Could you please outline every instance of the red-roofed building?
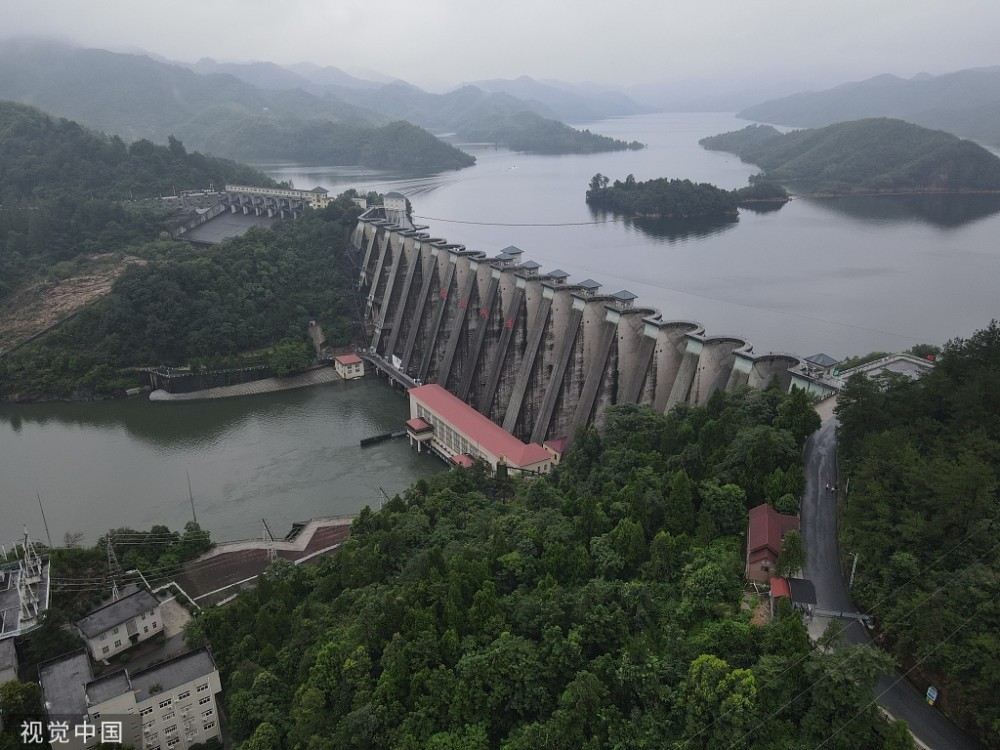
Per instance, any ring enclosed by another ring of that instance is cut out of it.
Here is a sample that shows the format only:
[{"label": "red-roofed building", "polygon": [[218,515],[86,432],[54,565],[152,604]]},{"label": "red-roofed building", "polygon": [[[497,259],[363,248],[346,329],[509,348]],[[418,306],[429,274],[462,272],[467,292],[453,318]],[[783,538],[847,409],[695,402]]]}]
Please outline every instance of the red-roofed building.
[{"label": "red-roofed building", "polygon": [[343,379],[356,379],[364,376],[364,361],[356,354],[347,354],[335,356],[335,370]]},{"label": "red-roofed building", "polygon": [[781,514],[765,503],[750,510],[747,541],[746,575],[749,580],[768,581],[772,577],[784,534],[791,530],[799,530],[799,517]]},{"label": "red-roofed building", "polygon": [[[536,443],[525,444],[439,385],[431,384],[409,389],[411,420],[407,422],[407,431],[412,444],[416,443],[419,451],[422,443],[429,443],[432,449],[448,461],[460,454],[466,454],[471,461],[481,457],[495,471],[498,464],[503,463],[509,468],[536,473],[548,473],[555,462],[552,451]],[[434,429],[429,432],[418,432],[410,424],[418,418]]]}]

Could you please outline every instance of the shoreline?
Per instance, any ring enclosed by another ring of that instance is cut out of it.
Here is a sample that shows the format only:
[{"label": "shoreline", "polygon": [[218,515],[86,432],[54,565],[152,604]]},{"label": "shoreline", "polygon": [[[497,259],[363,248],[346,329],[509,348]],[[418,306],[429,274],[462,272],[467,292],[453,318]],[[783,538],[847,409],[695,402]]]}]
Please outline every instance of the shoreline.
[{"label": "shoreline", "polygon": [[342,380],[341,376],[331,367],[323,366],[293,376],[281,377],[273,377],[236,385],[223,386],[184,393],[170,393],[162,389],[153,391],[149,395],[149,400],[156,402],[169,402],[207,400],[257,395],[314,386]]}]

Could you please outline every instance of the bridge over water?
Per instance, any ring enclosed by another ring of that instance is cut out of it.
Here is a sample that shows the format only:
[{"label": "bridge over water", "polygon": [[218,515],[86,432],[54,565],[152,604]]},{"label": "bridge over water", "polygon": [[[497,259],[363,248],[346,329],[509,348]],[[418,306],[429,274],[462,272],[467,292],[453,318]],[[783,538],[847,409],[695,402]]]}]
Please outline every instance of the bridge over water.
[{"label": "bridge over water", "polygon": [[424,226],[413,226],[396,211],[375,207],[363,214],[351,237],[370,353],[387,369],[394,369],[415,383],[438,383],[523,441],[536,442],[574,435],[576,428],[596,422],[607,406],[624,403],[648,404],[663,413],[681,401],[703,405],[717,389],[732,391],[743,386],[764,387],[775,379],[784,391],[797,386],[819,397],[833,390],[812,374],[803,358],[783,353],[754,354],[751,343],[740,337],[710,335],[695,321],[663,320],[658,310],[641,306],[627,289],[606,294],[594,280],[571,281],[567,273],[557,269],[545,272],[513,245],[494,257],[429,235]]}]

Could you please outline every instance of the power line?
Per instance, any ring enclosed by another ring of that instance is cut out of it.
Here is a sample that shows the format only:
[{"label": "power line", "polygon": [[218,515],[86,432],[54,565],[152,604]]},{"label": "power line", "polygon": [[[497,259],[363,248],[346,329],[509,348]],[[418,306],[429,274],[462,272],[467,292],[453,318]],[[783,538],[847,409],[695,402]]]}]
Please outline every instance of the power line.
[{"label": "power line", "polygon": [[508,227],[557,227],[586,226],[608,224],[624,223],[624,218],[614,218],[597,221],[581,222],[532,223],[513,223],[491,222],[458,220],[416,215],[412,217],[424,220],[466,225]]}]

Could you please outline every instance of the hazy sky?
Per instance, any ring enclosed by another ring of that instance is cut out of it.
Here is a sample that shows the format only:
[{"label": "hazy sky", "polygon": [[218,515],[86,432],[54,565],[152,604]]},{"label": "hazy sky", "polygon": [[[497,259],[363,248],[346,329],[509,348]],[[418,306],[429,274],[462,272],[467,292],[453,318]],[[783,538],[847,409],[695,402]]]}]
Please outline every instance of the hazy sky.
[{"label": "hazy sky", "polygon": [[58,35],[92,46],[119,48],[133,46],[189,63],[206,56],[225,61],[268,60],[280,63],[311,62],[339,67],[373,69],[423,85],[440,86],[478,78],[529,76],[622,85],[658,81],[765,75],[828,84],[889,72],[908,77],[924,70],[934,74],[999,63],[1000,2],[994,0],[599,0],[65,0],[0,0],[3,35]]}]

